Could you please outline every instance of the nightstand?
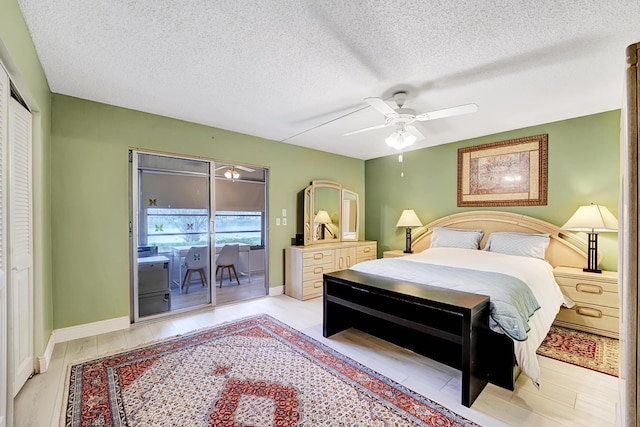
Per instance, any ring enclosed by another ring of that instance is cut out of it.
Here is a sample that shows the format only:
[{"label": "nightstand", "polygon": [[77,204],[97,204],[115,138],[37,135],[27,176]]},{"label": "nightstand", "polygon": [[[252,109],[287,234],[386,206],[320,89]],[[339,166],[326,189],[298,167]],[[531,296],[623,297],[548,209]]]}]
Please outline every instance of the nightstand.
[{"label": "nightstand", "polygon": [[406,253],[402,250],[391,250],[389,251],[384,251],[383,254],[383,258],[391,258],[402,257],[411,254]]},{"label": "nightstand", "polygon": [[553,324],[615,338],[619,338],[619,316],[618,273],[605,271],[600,274],[596,273],[584,272],[581,268],[557,267],[552,272],[564,295],[575,301],[576,305],[570,309],[562,307]]}]

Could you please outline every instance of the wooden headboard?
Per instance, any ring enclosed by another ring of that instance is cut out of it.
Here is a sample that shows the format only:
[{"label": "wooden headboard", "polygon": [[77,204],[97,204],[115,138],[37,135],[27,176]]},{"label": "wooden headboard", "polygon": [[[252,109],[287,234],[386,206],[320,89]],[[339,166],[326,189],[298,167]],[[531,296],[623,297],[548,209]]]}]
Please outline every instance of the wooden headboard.
[{"label": "wooden headboard", "polygon": [[443,217],[412,231],[412,248],[414,252],[419,252],[430,247],[431,235],[434,227],[448,227],[464,229],[484,229],[484,235],[479,248],[484,248],[488,236],[495,231],[504,231],[528,233],[545,233],[550,235],[550,241],[545,258],[553,267],[560,266],[582,267],[586,266],[586,253],[587,241],[576,235],[562,230],[556,225],[525,215],[498,211],[469,211]]}]

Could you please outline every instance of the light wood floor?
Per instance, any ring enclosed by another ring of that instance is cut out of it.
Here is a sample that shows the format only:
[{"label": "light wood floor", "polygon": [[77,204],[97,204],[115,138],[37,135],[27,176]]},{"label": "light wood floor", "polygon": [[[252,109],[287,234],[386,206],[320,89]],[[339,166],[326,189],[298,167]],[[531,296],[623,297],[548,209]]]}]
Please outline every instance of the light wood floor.
[{"label": "light wood floor", "polygon": [[[218,275],[214,284],[214,290],[216,294],[216,304],[219,305],[227,304],[231,302],[237,302],[265,296],[267,292],[265,285],[264,276],[264,272],[254,272],[250,278],[245,275],[239,275],[240,283],[239,285],[235,279],[231,280],[225,275],[221,288]],[[188,293],[181,291],[179,286],[175,285],[171,287],[171,310],[173,311],[205,304],[209,304],[210,298],[210,291],[208,286],[202,286],[201,281],[194,279],[189,287]]]},{"label": "light wood floor", "polygon": [[49,370],[30,379],[15,400],[15,427],[32,426],[36,427],[57,426],[60,418],[67,367],[71,362],[82,360],[166,338],[258,313],[267,313],[306,334],[329,345],[344,354],[415,391],[484,426],[614,426],[616,405],[618,398],[618,382],[617,378],[539,356],[542,372],[542,386],[538,391],[524,375],[519,378],[517,391],[511,392],[488,384],[470,409],[460,405],[460,375],[458,371],[353,329],[342,332],[328,339],[322,338],[322,299],[318,298],[303,302],[283,295],[275,297],[266,297],[160,320],[133,325],[130,329],[57,344],[55,348]]}]

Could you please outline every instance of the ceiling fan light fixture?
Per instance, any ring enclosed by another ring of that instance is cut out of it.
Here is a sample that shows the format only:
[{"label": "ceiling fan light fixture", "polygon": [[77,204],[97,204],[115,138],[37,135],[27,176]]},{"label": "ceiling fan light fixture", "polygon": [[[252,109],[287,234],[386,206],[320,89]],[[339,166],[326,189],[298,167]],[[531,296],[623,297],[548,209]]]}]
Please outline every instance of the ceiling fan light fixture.
[{"label": "ceiling fan light fixture", "polygon": [[225,178],[230,179],[238,179],[240,176],[238,172],[236,171],[234,167],[229,168],[224,174]]},{"label": "ceiling fan light fixture", "polygon": [[388,137],[385,140],[386,144],[391,147],[398,150],[402,150],[410,146],[417,141],[417,137],[409,132],[403,129],[398,129]]}]

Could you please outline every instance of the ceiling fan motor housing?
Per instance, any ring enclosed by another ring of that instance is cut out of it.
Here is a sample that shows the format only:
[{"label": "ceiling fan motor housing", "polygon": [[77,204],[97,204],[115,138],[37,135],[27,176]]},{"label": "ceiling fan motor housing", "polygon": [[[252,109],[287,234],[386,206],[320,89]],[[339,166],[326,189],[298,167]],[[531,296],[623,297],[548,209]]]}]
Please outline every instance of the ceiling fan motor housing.
[{"label": "ceiling fan motor housing", "polygon": [[402,109],[403,106],[406,101],[407,95],[407,93],[403,91],[399,91],[399,92],[394,93],[393,97],[396,104],[397,104],[398,108]]},{"label": "ceiling fan motor housing", "polygon": [[399,108],[395,110],[397,114],[396,116],[389,116],[386,120],[386,124],[398,125],[402,124],[406,125],[412,123],[415,119],[416,114],[415,110],[406,108]]}]

